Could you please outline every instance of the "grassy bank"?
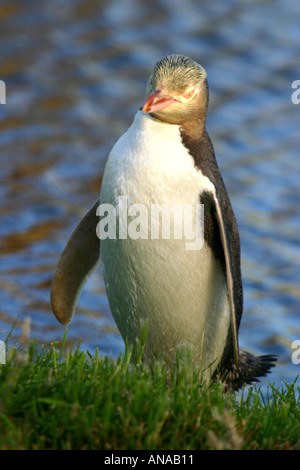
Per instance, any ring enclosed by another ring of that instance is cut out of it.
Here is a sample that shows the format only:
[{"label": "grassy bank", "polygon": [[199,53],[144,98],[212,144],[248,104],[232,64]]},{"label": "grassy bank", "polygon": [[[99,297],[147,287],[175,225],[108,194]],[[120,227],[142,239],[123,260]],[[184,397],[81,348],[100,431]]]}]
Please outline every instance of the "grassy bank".
[{"label": "grassy bank", "polygon": [[186,450],[209,449],[300,449],[300,427],[299,402],[295,384],[285,384],[279,391],[269,384],[267,400],[257,387],[244,390],[242,400],[235,395],[224,395],[221,384],[201,384],[200,372],[190,373],[188,363],[179,361],[172,371],[167,370],[164,365],[158,363],[152,371],[142,364],[141,355],[132,366],[129,351],[114,360],[82,352],[78,348],[73,352],[65,347],[65,337],[62,345],[39,351],[33,343],[24,351],[13,348],[9,351],[6,364],[0,366],[0,449],[67,449]]}]

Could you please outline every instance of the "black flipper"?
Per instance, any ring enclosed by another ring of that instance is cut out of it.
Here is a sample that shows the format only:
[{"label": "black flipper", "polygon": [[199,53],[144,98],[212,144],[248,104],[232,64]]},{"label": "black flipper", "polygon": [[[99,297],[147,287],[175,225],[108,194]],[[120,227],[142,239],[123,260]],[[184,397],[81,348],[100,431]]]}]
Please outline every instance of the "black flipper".
[{"label": "black flipper", "polygon": [[226,276],[231,316],[231,328],[229,329],[223,355],[214,376],[223,377],[228,389],[235,390],[241,388],[243,384],[248,384],[258,381],[260,377],[267,375],[275,364],[276,357],[272,355],[260,356],[255,356],[247,352],[239,352],[238,343],[238,332],[243,310],[243,293],[240,260],[240,242],[237,224],[226,188],[217,164],[212,143],[205,129],[202,135],[196,136],[191,136],[181,128],[182,143],[186,146],[194,160],[196,166],[214,185],[216,193],[216,199],[211,192],[201,193],[200,202],[204,204],[204,212],[208,210],[208,219],[204,221],[213,225],[210,236],[213,232],[213,238],[206,240],[211,247],[215,256],[221,260]]},{"label": "black flipper", "polygon": [[219,170],[215,157],[213,146],[205,129],[200,139],[191,138],[182,128],[181,133],[182,141],[193,158],[196,166],[213,184],[216,192],[216,196],[209,192],[200,194],[200,200],[206,208],[208,204],[211,215],[215,221],[215,225],[214,229],[218,237],[218,245],[222,247],[222,261],[224,264],[230,309],[230,321],[231,327],[228,335],[223,357],[230,366],[233,361],[237,365],[239,360],[238,339],[238,331],[243,309],[243,298],[242,283],[240,263],[240,242],[238,229],[236,221],[226,188]]}]

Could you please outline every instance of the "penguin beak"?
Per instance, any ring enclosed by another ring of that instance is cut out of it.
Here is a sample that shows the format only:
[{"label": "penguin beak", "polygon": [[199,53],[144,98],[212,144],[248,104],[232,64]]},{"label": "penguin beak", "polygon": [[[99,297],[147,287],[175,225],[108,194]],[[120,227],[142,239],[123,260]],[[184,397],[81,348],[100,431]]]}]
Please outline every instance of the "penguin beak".
[{"label": "penguin beak", "polygon": [[164,95],[161,91],[162,90],[156,90],[155,92],[148,97],[143,106],[142,111],[145,113],[151,113],[162,109],[166,107],[171,104],[179,101],[173,97],[167,96]]}]

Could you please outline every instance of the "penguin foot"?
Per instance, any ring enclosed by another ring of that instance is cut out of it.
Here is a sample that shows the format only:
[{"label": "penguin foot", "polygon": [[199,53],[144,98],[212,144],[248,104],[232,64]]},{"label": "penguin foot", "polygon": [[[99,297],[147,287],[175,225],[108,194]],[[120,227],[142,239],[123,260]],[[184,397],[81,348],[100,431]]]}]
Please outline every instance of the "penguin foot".
[{"label": "penguin foot", "polygon": [[226,391],[237,391],[244,385],[259,382],[260,378],[266,376],[275,365],[277,358],[275,355],[271,355],[255,356],[248,352],[243,351],[239,353],[238,365],[233,364],[231,369],[227,370],[226,373],[221,375],[224,382]]}]

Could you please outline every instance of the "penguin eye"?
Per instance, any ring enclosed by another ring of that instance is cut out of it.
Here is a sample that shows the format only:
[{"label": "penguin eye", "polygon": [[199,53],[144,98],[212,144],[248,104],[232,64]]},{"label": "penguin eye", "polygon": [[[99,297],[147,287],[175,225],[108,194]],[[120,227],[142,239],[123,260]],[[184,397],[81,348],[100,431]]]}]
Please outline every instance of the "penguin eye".
[{"label": "penguin eye", "polygon": [[190,100],[194,95],[196,90],[195,89],[191,89],[193,90],[190,90],[181,96],[187,100]]}]

